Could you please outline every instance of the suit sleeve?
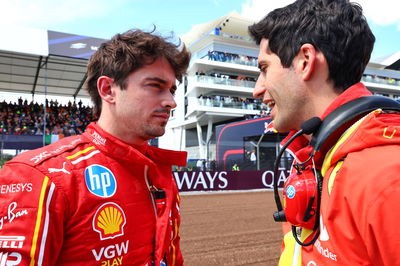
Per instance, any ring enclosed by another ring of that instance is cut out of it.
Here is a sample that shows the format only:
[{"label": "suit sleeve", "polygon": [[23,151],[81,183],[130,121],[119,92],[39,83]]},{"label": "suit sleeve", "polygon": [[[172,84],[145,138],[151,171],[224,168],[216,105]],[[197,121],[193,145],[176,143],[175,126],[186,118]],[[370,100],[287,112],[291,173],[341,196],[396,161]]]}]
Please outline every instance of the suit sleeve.
[{"label": "suit sleeve", "polygon": [[400,230],[398,229],[400,209],[400,180],[398,177],[398,173],[390,172],[397,177],[395,178],[391,178],[386,175],[386,179],[391,180],[384,190],[374,192],[375,193],[373,202],[368,207],[366,211],[366,219],[362,220],[361,230],[369,257],[378,265],[400,265],[400,258],[398,248],[400,245]]},{"label": "suit sleeve", "polygon": [[5,262],[5,265],[55,265],[59,253],[62,245],[65,207],[66,205],[56,186],[49,177],[32,167],[25,164],[15,162],[6,164],[0,173],[0,262]]}]

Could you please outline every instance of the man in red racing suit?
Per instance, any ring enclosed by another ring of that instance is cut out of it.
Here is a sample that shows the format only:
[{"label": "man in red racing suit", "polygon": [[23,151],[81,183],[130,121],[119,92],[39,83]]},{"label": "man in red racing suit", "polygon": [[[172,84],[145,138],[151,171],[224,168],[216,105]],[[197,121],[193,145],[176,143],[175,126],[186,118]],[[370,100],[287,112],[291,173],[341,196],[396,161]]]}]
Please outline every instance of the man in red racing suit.
[{"label": "man in red racing suit", "polygon": [[0,173],[0,265],[169,265],[183,265],[183,260],[180,248],[179,227],[180,223],[178,190],[171,172],[173,165],[186,165],[186,153],[160,149],[147,145],[149,139],[163,135],[171,110],[177,106],[173,96],[176,89],[176,80],[182,81],[182,77],[186,71],[190,56],[185,47],[180,49],[160,36],[138,30],[115,35],[111,40],[103,43],[89,61],[87,75],[86,86],[94,104],[94,111],[99,120],[90,124],[82,135],[69,137],[43,148],[23,153],[6,164]]},{"label": "man in red racing suit", "polygon": [[[182,258],[180,250],[178,229],[180,221],[179,210],[179,198],[176,185],[171,174],[171,165],[184,165],[186,161],[186,153],[163,150],[147,145],[140,151],[103,131],[96,123],[92,123],[83,135],[66,138],[40,149],[26,152],[6,164],[1,172],[0,199],[0,258],[12,265],[151,265],[152,260],[170,262],[169,265],[182,265]],[[155,197],[155,190],[165,191],[165,197],[157,204]]]}]

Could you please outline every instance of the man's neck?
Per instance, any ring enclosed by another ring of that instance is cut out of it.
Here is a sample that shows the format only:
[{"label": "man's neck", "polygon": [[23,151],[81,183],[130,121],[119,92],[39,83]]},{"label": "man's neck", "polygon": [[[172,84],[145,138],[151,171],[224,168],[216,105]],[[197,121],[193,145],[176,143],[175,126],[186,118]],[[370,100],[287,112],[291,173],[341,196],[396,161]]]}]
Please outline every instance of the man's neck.
[{"label": "man's neck", "polygon": [[117,138],[130,145],[136,149],[140,151],[143,150],[147,150],[147,140],[145,139],[134,137],[129,137],[129,134],[118,130],[119,127],[115,125],[114,121],[112,118],[111,120],[101,116],[97,122],[98,126],[99,126],[105,131],[109,134]]}]

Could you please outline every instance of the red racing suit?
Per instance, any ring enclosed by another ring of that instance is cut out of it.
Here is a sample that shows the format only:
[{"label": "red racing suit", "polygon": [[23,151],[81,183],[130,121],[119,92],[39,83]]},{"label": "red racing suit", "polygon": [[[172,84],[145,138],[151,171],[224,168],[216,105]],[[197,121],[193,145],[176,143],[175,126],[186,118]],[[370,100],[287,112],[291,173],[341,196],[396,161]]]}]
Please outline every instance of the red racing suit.
[{"label": "red racing suit", "polygon": [[[380,109],[370,113],[351,126],[341,137],[336,144],[323,159],[323,163],[320,167],[323,178],[323,185],[321,201],[320,226],[320,235],[314,244],[303,248],[295,242],[291,231],[284,236],[283,250],[280,260],[280,265],[400,265],[400,257],[398,249],[400,242],[400,231],[398,227],[400,215],[400,114],[383,113]],[[324,114],[322,118],[326,117],[331,111],[348,101],[370,94],[362,84],[358,83],[348,89],[334,101]],[[299,139],[294,145],[295,160],[304,161],[309,155],[311,147],[306,145],[305,139]],[[299,238],[306,242],[310,241],[314,233],[309,230],[303,229]]]},{"label": "red racing suit", "polygon": [[180,248],[179,226],[180,222],[178,190],[171,171],[171,165],[186,165],[186,153],[161,149],[146,145],[141,152],[120,140],[106,133],[96,123],[92,123],[82,135],[65,138],[48,146],[23,153],[7,163],[0,173],[0,265],[166,265],[183,265],[183,260]]}]

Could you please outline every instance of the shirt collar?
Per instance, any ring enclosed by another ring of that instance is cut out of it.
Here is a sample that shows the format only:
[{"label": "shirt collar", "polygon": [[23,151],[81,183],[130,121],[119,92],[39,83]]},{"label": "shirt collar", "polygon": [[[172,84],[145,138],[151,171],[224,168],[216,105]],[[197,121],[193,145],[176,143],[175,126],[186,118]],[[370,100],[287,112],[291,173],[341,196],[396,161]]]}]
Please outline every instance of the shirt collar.
[{"label": "shirt collar", "polygon": [[163,164],[185,166],[186,164],[187,152],[175,151],[163,149],[147,145],[148,144],[141,146],[131,145],[105,131],[95,122],[92,122],[87,128],[83,135],[89,139],[98,149],[117,160],[139,163],[149,165]]}]

